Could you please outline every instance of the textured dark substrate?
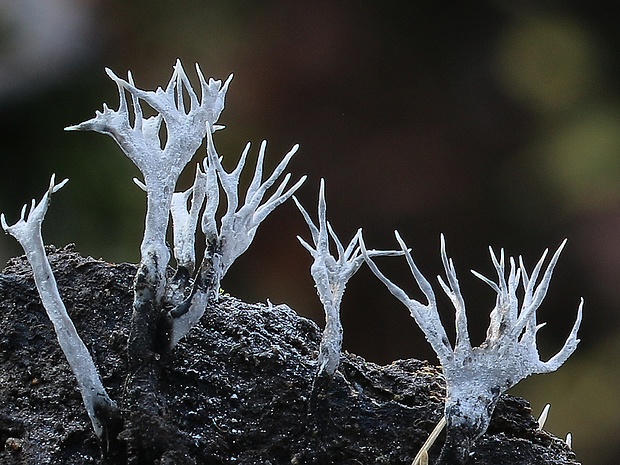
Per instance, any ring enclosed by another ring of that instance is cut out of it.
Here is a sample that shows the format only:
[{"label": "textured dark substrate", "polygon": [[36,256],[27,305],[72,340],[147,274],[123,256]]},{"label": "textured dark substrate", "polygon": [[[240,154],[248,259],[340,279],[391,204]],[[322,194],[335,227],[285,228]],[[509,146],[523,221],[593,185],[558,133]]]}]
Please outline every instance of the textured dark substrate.
[{"label": "textured dark substrate", "polygon": [[[154,448],[166,443],[186,452],[173,460],[177,464],[410,464],[420,446],[440,418],[444,390],[442,377],[435,367],[414,359],[397,361],[383,368],[352,354],[344,354],[340,370],[332,382],[315,386],[315,395],[311,395],[320,333],[318,326],[283,305],[249,304],[224,296],[219,307],[209,312],[167,359],[163,359],[163,395],[168,409],[160,414],[172,433],[164,437],[157,431],[141,435],[152,440],[150,444],[132,444],[132,448]],[[23,257],[11,260],[0,276],[0,465],[60,464],[81,465],[102,463],[100,451],[75,382],[36,291],[29,266]],[[111,397],[123,407],[123,387],[127,377],[125,352],[132,298],[131,289],[135,266],[127,264],[114,265],[81,256],[69,248],[48,250],[63,299],[83,340],[89,348]],[[499,403],[488,433],[475,444],[469,464],[577,464],[573,453],[559,439],[538,430],[527,401],[506,395]],[[443,442],[442,436],[431,452],[431,465]]]}]

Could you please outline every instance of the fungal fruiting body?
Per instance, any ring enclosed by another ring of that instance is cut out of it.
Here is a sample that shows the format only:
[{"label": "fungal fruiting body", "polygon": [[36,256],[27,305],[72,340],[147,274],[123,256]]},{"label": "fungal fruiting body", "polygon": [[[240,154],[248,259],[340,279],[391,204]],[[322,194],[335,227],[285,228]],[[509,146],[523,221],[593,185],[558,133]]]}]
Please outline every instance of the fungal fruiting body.
[{"label": "fungal fruiting body", "polygon": [[[259,226],[275,209],[291,197],[304,182],[307,176],[302,176],[296,183],[287,188],[291,175],[286,174],[274,192],[264,201],[265,195],[284,173],[288,164],[300,146],[295,145],[283,158],[267,178],[263,181],[263,169],[267,144],[264,140],[260,146],[253,176],[246,191],[243,203],[240,207],[239,196],[240,178],[245,166],[251,146],[247,144],[235,169],[231,173],[226,172],[216,151],[213,139],[208,130],[207,135],[207,156],[203,162],[203,171],[198,170],[193,188],[192,202],[196,200],[197,193],[207,201],[201,219],[201,228],[206,240],[205,254],[197,272],[192,291],[187,299],[171,312],[173,319],[170,344],[173,348],[178,342],[201,317],[209,304],[217,301],[220,287],[220,282],[234,261],[248,249],[252,242]],[[226,198],[226,211],[218,220],[218,209],[220,202],[220,187]],[[181,214],[189,221],[195,222],[192,210],[186,214]]]},{"label": "fungal fruiting body", "polygon": [[82,398],[96,435],[101,439],[104,435],[104,425],[101,419],[101,413],[108,417],[110,411],[116,409],[114,402],[110,399],[101,381],[98,371],[86,346],[78,334],[62,300],[51,267],[47,258],[41,233],[41,226],[50,203],[51,195],[61,189],[68,180],[55,184],[55,176],[52,175],[48,189],[38,204],[33,199],[29,212],[26,204],[22,210],[20,220],[10,227],[7,223],[3,213],[0,217],[0,221],[5,232],[13,236],[21,245],[32,268],[35,282],[42,303],[52,323],[61,348],[77,381]]},{"label": "fungal fruiting body", "polygon": [[[322,336],[319,353],[317,374],[332,377],[339,365],[342,346],[343,331],[340,315],[340,307],[347,283],[350,279],[359,269],[364,261],[358,242],[361,232],[360,228],[345,248],[330,224],[327,220],[325,190],[325,182],[321,178],[318,201],[318,226],[314,224],[310,216],[296,197],[293,198],[311,232],[314,247],[299,236],[298,239],[304,248],[308,250],[314,260],[311,266],[311,274],[314,280],[319,298],[325,311],[325,326]],[[400,255],[401,251],[378,251],[372,250],[367,252],[367,256],[383,256]],[[330,251],[330,236],[336,247],[338,258],[334,257]]]},{"label": "fungal fruiting body", "polygon": [[[439,277],[440,286],[450,299],[455,309],[456,342],[452,348],[440,319],[432,286],[420,272],[400,235],[396,231],[396,237],[417,283],[427,300],[426,304],[412,299],[381,272],[366,251],[364,241],[360,238],[363,253],[371,269],[394,296],[407,306],[412,316],[437,354],[446,379],[446,393],[445,414],[447,426],[447,439],[442,454],[443,463],[450,460],[462,460],[473,442],[486,431],[496,404],[501,395],[528,375],[555,371],[573,354],[579,341],[577,334],[581,322],[583,299],[579,306],[576,320],[562,349],[547,362],[540,360],[536,339],[537,332],[545,324],[538,324],[536,312],[545,297],[554,268],[566,241],[561,244],[540,276],[547,254],[546,250],[529,276],[521,257],[518,261],[510,257],[508,274],[503,249],[499,257],[490,249],[491,259],[497,274],[497,283],[476,272],[472,272],[491,287],[497,294],[496,303],[491,313],[486,340],[478,347],[471,346],[467,325],[467,316],[454,265],[447,255],[443,235],[441,239],[441,254],[446,280]],[[517,294],[520,287],[523,295],[521,303]]]}]

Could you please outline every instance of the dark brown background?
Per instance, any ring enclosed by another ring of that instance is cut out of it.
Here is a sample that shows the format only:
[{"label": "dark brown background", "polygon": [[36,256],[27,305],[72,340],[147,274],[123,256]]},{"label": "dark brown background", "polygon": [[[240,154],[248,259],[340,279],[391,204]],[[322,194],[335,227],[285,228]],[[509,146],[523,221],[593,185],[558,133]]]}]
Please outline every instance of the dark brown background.
[{"label": "dark brown background", "polygon": [[[122,75],[131,68],[139,86],[148,90],[167,83],[176,57],[181,58],[194,83],[193,62],[199,62],[206,75],[222,79],[235,72],[221,121],[228,129],[216,135],[216,145],[231,168],[246,142],[268,139],[271,167],[295,142],[302,145],[289,170],[310,177],[297,196],[314,214],[319,178],[326,178],[329,219],[345,242],[362,226],[369,247],[394,248],[393,230],[397,228],[410,246],[419,265],[429,279],[441,272],[438,235],[443,232],[460,276],[474,341],[483,340],[494,293],[467,271],[471,268],[493,277],[487,246],[504,247],[509,255],[522,254],[531,268],[545,247],[556,248],[564,237],[570,238],[539,318],[549,324],[539,334],[542,355],[549,356],[560,347],[571,325],[581,296],[586,300],[581,347],[559,373],[531,378],[512,391],[526,396],[538,411],[549,401],[553,406],[547,428],[558,436],[573,431],[575,450],[584,464],[613,464],[619,459],[620,406],[618,365],[620,346],[620,39],[617,14],[583,2],[524,2],[494,1],[469,3],[332,1],[299,2],[277,1],[252,2],[67,0],[8,0],[0,3],[0,208],[13,222],[24,202],[43,193],[52,172],[72,180],[55,199],[44,226],[45,241],[59,245],[74,241],[79,251],[114,262],[138,260],[145,200],[130,178],[139,174],[110,139],[96,134],[63,132],[63,127],[89,119],[104,102],[117,108],[116,88],[103,71],[105,65]],[[299,312],[322,323],[322,311],[309,274],[310,258],[294,237],[309,233],[294,205],[288,202],[263,223],[250,250],[234,265],[223,284],[228,292],[249,301],[287,302]],[[346,348],[380,364],[408,356],[434,360],[434,355],[406,311],[364,267],[349,285],[342,307]],[[402,259],[382,259],[381,268],[415,297],[419,295]],[[0,236],[0,262],[20,252],[16,242]],[[447,299],[439,300],[450,328],[453,311]],[[189,169],[179,187],[186,187],[193,175]]]}]

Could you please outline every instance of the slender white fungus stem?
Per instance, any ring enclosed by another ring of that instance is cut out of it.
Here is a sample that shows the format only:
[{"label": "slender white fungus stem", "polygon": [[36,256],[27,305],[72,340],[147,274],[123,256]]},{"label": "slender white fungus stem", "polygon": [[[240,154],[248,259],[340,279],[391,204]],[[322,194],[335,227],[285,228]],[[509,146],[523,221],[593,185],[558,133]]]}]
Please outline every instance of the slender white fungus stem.
[{"label": "slender white fungus stem", "polygon": [[63,187],[69,179],[63,180],[60,184],[55,184],[55,176],[52,175],[48,190],[37,205],[33,199],[28,213],[27,210],[28,205],[24,205],[20,220],[10,227],[7,223],[3,213],[0,217],[0,222],[5,232],[16,238],[22,247],[32,268],[35,282],[42,303],[53,325],[61,348],[77,381],[85,407],[97,436],[101,438],[104,434],[104,427],[96,413],[116,407],[109,397],[102,383],[97,369],[87,348],[79,336],[60,296],[55,278],[45,252],[41,231],[41,226],[50,202],[51,195]]},{"label": "slender white fungus stem", "polygon": [[[293,196],[295,202],[310,230],[314,247],[300,237],[297,237],[303,247],[309,251],[314,260],[311,269],[311,274],[315,282],[318,295],[325,312],[325,325],[320,346],[317,374],[332,377],[339,365],[342,345],[343,332],[340,315],[340,306],[346,285],[350,279],[359,269],[364,261],[358,242],[361,232],[360,228],[345,248],[327,220],[324,178],[320,182],[318,205],[318,227],[314,223],[307,212],[297,199]],[[400,251],[373,251],[367,252],[371,256],[400,255]],[[338,254],[338,259],[331,255],[329,242],[331,238],[334,243]]]},{"label": "slender white fungus stem", "polygon": [[[200,211],[204,202],[206,194],[206,175],[201,170],[198,164],[194,183],[190,188],[183,192],[178,192],[173,194],[172,201],[170,209],[173,223],[173,250],[175,259],[178,267],[184,268],[189,274],[193,273],[195,266],[195,240]],[[188,202],[191,198],[191,205],[188,209]]]}]

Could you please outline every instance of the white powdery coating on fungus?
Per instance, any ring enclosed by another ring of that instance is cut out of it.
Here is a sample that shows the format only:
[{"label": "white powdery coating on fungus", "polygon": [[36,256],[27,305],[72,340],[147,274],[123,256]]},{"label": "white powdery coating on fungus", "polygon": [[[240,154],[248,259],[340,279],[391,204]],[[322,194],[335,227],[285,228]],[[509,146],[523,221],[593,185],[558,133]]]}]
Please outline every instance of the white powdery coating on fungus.
[{"label": "white powdery coating on fungus", "polygon": [[[263,167],[266,150],[266,140],[261,143],[253,177],[246,192],[244,203],[239,208],[239,188],[240,180],[250,148],[250,143],[246,144],[236,168],[230,173],[226,172],[216,151],[211,132],[207,130],[207,156],[203,163],[204,172],[198,173],[193,189],[196,197],[197,183],[201,183],[199,189],[205,191],[206,203],[201,220],[201,226],[206,238],[207,248],[200,272],[209,273],[210,278],[205,280],[206,286],[197,288],[192,294],[188,310],[179,316],[174,318],[171,335],[171,347],[175,346],[178,342],[200,319],[204,313],[208,304],[217,299],[221,280],[235,260],[249,248],[262,221],[279,206],[291,197],[304,182],[307,176],[303,176],[293,185],[286,189],[291,177],[290,173],[286,175],[268,199],[263,201],[264,196],[282,175],[300,146],[295,145],[284,157],[267,179],[263,181]],[[220,185],[226,197],[226,211],[218,222],[217,215],[220,199]],[[195,221],[191,211],[186,214],[176,211],[175,216],[185,217],[189,221]]]},{"label": "white powdery coating on fungus", "polygon": [[[474,271],[474,274],[488,284],[497,294],[496,304],[490,315],[490,323],[485,341],[478,347],[471,347],[467,326],[465,307],[453,263],[446,253],[443,234],[441,238],[441,254],[447,282],[439,277],[441,287],[451,300],[455,308],[456,342],[453,349],[448,339],[437,310],[435,295],[430,284],[420,272],[400,235],[396,232],[396,237],[405,255],[413,276],[429,303],[424,304],[411,298],[399,287],[382,274],[367,252],[361,239],[362,252],[375,275],[383,282],[391,293],[407,306],[412,316],[437,354],[446,379],[447,389],[445,412],[448,428],[461,428],[474,439],[485,433],[498,398],[508,389],[531,374],[554,372],[573,354],[579,341],[577,335],[582,316],[583,298],[579,306],[575,323],[562,349],[547,362],[540,361],[536,342],[536,333],[543,325],[537,323],[536,312],[545,297],[554,268],[566,241],[562,243],[551,259],[538,284],[537,282],[548,251],[545,251],[529,277],[521,257],[518,266],[513,258],[509,258],[510,266],[507,278],[503,249],[499,257],[490,249],[491,258],[499,278],[497,284]],[[520,283],[523,289],[523,299],[520,304],[517,293]]]},{"label": "white powdery coating on fungus", "polygon": [[[240,179],[251,144],[246,144],[236,168],[230,173],[226,172],[217,153],[210,133],[207,133],[207,156],[203,163],[208,181],[207,192],[209,205],[205,209],[202,219],[202,227],[208,242],[218,242],[222,259],[222,277],[226,273],[234,261],[248,249],[261,222],[276,208],[287,200],[306,181],[306,176],[302,176],[295,184],[285,191],[292,174],[287,173],[274,192],[264,203],[263,198],[267,192],[283,174],[289,162],[299,149],[299,145],[295,144],[274,169],[271,175],[263,181],[263,167],[267,144],[267,140],[261,143],[254,174],[246,193],[243,205],[239,209],[239,189]],[[226,213],[221,217],[219,230],[215,216],[218,204],[212,200],[210,193],[216,191],[214,171],[227,199]]]},{"label": "white powdery coating on fungus", "polygon": [[98,371],[88,350],[78,334],[60,296],[52,270],[46,255],[41,234],[41,225],[50,202],[51,195],[56,192],[66,184],[68,178],[56,185],[54,181],[56,176],[52,175],[48,190],[37,205],[33,199],[29,214],[25,204],[22,210],[20,220],[10,227],[7,223],[3,213],[0,217],[0,221],[5,232],[16,238],[22,247],[33,270],[34,280],[43,305],[54,327],[61,348],[77,380],[84,404],[97,436],[101,438],[103,434],[103,426],[95,414],[100,406],[110,407],[114,405],[101,382]]},{"label": "white powdery coating on fungus", "polygon": [[[198,164],[196,172],[194,183],[190,188],[183,192],[177,192],[173,194],[170,208],[173,224],[173,253],[178,266],[186,269],[189,274],[193,273],[195,266],[195,240],[199,214],[205,200],[207,183],[206,175],[200,168]],[[188,205],[191,197],[189,208]]]},{"label": "white powdery coating on fungus", "polygon": [[[327,220],[324,179],[320,180],[318,203],[318,228],[314,223],[307,212],[297,199],[293,198],[304,219],[310,230],[314,247],[300,237],[297,237],[303,247],[307,249],[314,260],[311,269],[311,274],[315,282],[318,295],[324,308],[326,322],[321,342],[318,363],[318,375],[326,374],[332,377],[339,365],[342,345],[343,331],[340,316],[340,306],[346,286],[351,277],[356,273],[364,262],[364,258],[360,252],[359,241],[362,232],[360,228],[345,248]],[[401,251],[376,251],[372,250],[367,252],[369,256],[381,256],[402,255]],[[338,259],[331,255],[329,241],[330,236],[336,246]]]},{"label": "white powdery coating on fungus", "polygon": [[[120,102],[118,110],[113,110],[104,104],[103,111],[97,111],[95,117],[82,123],[64,129],[69,130],[88,130],[110,135],[118,144],[126,155],[139,169],[144,177],[144,184],[147,195],[147,209],[144,236],[141,246],[141,263],[146,269],[154,286],[157,301],[163,297],[165,286],[165,272],[170,256],[166,243],[166,235],[173,194],[178,178],[201,144],[207,131],[222,128],[215,125],[224,107],[225,97],[232,75],[224,83],[211,79],[207,82],[197,64],[196,71],[200,81],[201,96],[199,100],[179,60],[177,60],[172,76],[165,90],[160,87],[153,91],[144,91],[136,87],[130,71],[127,80],[122,79],[106,68],[107,75],[117,84]],[[144,118],[141,100],[158,112],[155,116]],[[184,100],[184,91],[190,96],[189,109]],[[161,122],[165,124],[166,138],[162,140]],[[126,93],[131,95],[132,109],[127,102]]]}]

